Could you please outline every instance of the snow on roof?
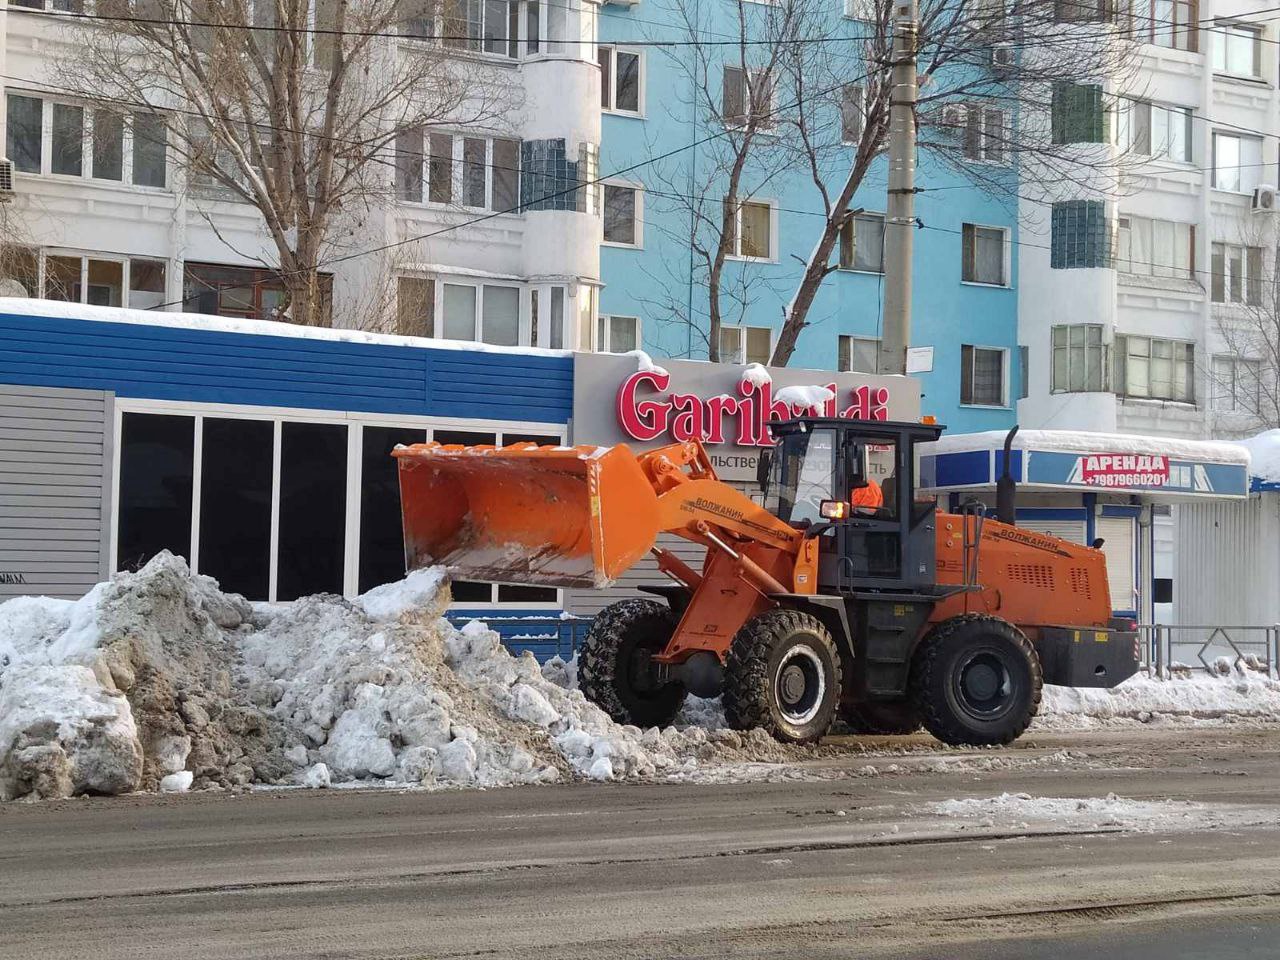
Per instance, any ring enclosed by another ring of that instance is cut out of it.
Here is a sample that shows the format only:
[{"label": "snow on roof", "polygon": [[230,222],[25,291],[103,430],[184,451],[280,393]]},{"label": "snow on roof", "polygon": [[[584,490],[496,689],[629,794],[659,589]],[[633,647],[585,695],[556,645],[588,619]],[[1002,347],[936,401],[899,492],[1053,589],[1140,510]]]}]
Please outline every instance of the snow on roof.
[{"label": "snow on roof", "polygon": [[[1076,453],[1112,453],[1168,456],[1177,459],[1230,464],[1249,465],[1249,450],[1239,443],[1188,440],[1176,438],[1063,430],[1020,430],[1013,440],[1013,449]],[[1002,448],[1008,431],[986,431],[977,433],[945,435],[926,447],[924,452],[937,454]],[[1280,454],[1276,465],[1280,473]],[[1280,440],[1276,448],[1280,452]]]},{"label": "snow on roof", "polygon": [[1250,475],[1272,483],[1280,481],[1280,429],[1270,429],[1250,438],[1237,442],[1238,446],[1242,447],[1250,453],[1251,461]]},{"label": "snow on roof", "polygon": [[111,307],[24,298],[0,297],[0,314],[82,320],[268,336],[434,349],[552,357],[570,357],[573,351],[526,347],[499,346],[478,342],[404,336],[347,329],[308,327],[285,322],[232,318],[199,314]]}]

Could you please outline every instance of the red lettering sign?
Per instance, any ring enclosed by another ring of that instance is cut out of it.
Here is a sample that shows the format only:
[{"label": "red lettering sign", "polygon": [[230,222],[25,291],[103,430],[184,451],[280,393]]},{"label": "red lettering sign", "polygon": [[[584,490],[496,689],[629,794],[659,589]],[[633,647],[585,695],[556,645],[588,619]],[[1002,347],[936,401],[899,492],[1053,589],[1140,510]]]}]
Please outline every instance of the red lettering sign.
[{"label": "red lettering sign", "polygon": [[756,384],[745,379],[737,385],[738,397],[723,394],[704,399],[694,394],[673,392],[662,396],[670,384],[670,374],[640,371],[627,377],[620,386],[616,400],[618,423],[628,436],[640,441],[651,441],[669,433],[672,439],[680,441],[697,438],[708,444],[736,443],[741,446],[773,446],[767,427],[769,422],[807,415],[883,421],[888,419],[889,390],[882,386],[861,385],[846,391],[842,397],[834,383],[823,384],[832,395],[831,399],[814,408],[790,405],[775,398],[772,383]]}]

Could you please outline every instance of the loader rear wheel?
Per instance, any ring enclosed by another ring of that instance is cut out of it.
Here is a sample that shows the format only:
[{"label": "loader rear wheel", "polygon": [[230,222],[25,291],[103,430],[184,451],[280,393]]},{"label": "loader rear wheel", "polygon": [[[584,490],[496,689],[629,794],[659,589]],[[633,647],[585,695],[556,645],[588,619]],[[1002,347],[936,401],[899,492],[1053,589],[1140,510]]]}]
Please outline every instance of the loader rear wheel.
[{"label": "loader rear wheel", "polygon": [[1040,661],[1030,641],[1017,627],[997,617],[973,614],[955,617],[934,627],[921,643],[912,662],[911,697],[921,713],[925,727],[938,739],[952,745],[1005,745],[1020,737],[1038,711],[1043,681]]},{"label": "loader rear wheel", "polygon": [[608,606],[595,617],[579,652],[578,666],[580,687],[586,697],[606,711],[616,722],[644,727],[665,727],[671,723],[685,700],[687,690],[677,681],[660,681],[653,655],[665,647],[676,627],[677,617],[668,607],[658,602],[644,599],[629,599]]},{"label": "loader rear wheel", "polygon": [[735,637],[727,655],[722,703],[729,726],[738,729],[763,728],[781,742],[802,743],[817,741],[829,731],[841,694],[841,662],[828,629],[815,617],[796,610],[774,609],[748,620]]},{"label": "loader rear wheel", "polygon": [[853,733],[885,735],[902,735],[914,733],[922,727],[922,720],[919,707],[909,699],[885,701],[868,701],[846,704],[841,711],[841,718]]}]

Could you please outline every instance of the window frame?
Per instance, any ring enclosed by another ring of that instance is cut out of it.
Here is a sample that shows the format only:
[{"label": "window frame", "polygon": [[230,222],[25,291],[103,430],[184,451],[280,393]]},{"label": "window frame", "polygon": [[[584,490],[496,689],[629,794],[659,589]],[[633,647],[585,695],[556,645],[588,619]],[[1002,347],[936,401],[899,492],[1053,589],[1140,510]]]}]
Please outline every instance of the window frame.
[{"label": "window frame", "polygon": [[48,257],[78,258],[81,262],[78,282],[80,286],[82,299],[78,301],[66,301],[87,304],[89,261],[93,260],[122,264],[121,283],[121,307],[130,309],[155,310],[155,306],[130,305],[130,295],[133,291],[133,266],[135,262],[162,263],[165,271],[165,290],[161,292],[162,302],[168,301],[173,263],[168,256],[131,255],[92,251],[74,248],[52,247],[29,247],[36,269],[35,279],[36,291],[29,291],[32,299],[49,300],[44,294],[47,278],[47,261]]},{"label": "window frame", "polygon": [[[421,133],[420,152],[402,151],[399,146],[400,136],[394,138],[391,145],[393,157],[393,179],[392,188],[396,203],[416,207],[487,212],[502,216],[523,217],[524,212],[520,205],[520,191],[522,140],[516,137],[482,133],[468,133],[420,128],[416,131],[405,129],[402,134],[411,136]],[[516,208],[497,209],[496,203],[495,156],[499,142],[516,144],[515,194]],[[466,142],[482,140],[485,146],[483,163],[485,199],[484,205],[478,207],[466,203]],[[432,199],[434,177],[432,145],[432,136],[449,138],[449,201]],[[418,169],[417,199],[405,196],[400,179],[401,156],[407,156]]]},{"label": "window frame", "polygon": [[[1213,129],[1210,133],[1211,159],[1211,189],[1222,192],[1240,195],[1250,195],[1262,182],[1262,173],[1266,165],[1262,158],[1264,153],[1263,138],[1232,131]],[[1233,140],[1237,142],[1236,152],[1239,163],[1222,168],[1224,170],[1234,170],[1237,187],[1219,186],[1219,142],[1223,140]],[[1259,159],[1257,164],[1244,162],[1246,144],[1255,145]],[[1250,171],[1249,177],[1244,176],[1246,170]],[[1249,185],[1245,186],[1247,180]]]},{"label": "window frame", "polygon": [[[962,371],[960,383],[959,406],[985,409],[1010,409],[1010,348],[992,345],[963,343],[961,347],[961,363]],[[1001,395],[998,403],[990,403],[973,400],[973,387],[976,359],[979,352],[995,353],[1000,356],[1001,370]],[[966,351],[969,351],[969,361],[970,399],[964,400],[964,368]]]},{"label": "window frame", "polygon": [[[344,597],[358,596],[364,427],[423,430],[428,441],[439,431],[462,431],[494,434],[497,443],[506,443],[506,436],[539,435],[559,438],[559,445],[566,443],[566,424],[531,421],[473,420],[275,407],[126,398],[117,398],[112,411],[113,447],[110,463],[111,477],[108,557],[114,573],[119,544],[121,441],[124,415],[132,413],[192,417],[196,451],[193,462],[191,545],[188,558],[193,573],[199,573],[200,523],[203,425],[204,418],[268,421],[273,423],[272,519],[268,602],[276,602],[278,581],[278,559],[279,501],[281,484],[280,455],[285,422],[345,426],[347,430],[347,494],[344,524]],[[555,611],[564,609],[565,592],[558,587],[555,601],[499,601],[499,584],[492,583],[489,601],[465,601],[452,604],[450,609],[539,610]]]},{"label": "window frame", "polygon": [[[1181,165],[1191,165],[1194,161],[1194,131],[1193,122],[1196,115],[1192,107],[1139,98],[1125,98],[1123,107],[1117,113],[1115,128],[1115,144],[1139,156]],[[1183,123],[1182,141],[1185,149],[1185,157],[1175,157],[1170,154],[1169,147],[1172,141],[1166,141],[1163,152],[1157,151],[1155,135],[1157,112],[1165,115],[1166,128],[1170,127],[1175,116]],[[1133,134],[1137,126],[1133,120],[1134,113],[1144,107],[1147,112],[1146,128],[1147,150],[1141,149]]]},{"label": "window frame", "polygon": [[[1266,248],[1257,245],[1211,241],[1210,246],[1210,303],[1236,307],[1242,306],[1251,307],[1262,306],[1264,297],[1263,287],[1266,282]],[[1233,252],[1239,252],[1240,274],[1238,278],[1230,266],[1237,259],[1232,256]],[[1257,277],[1250,269],[1251,252],[1256,252],[1258,267]],[[1237,299],[1230,294],[1234,286],[1239,286],[1241,296]],[[1218,272],[1215,262],[1221,250],[1222,270]],[[1220,279],[1222,289],[1222,297],[1215,296]]]},{"label": "window frame", "polygon": [[[1004,226],[964,222],[962,226],[961,234],[962,244],[962,258],[961,283],[965,285],[995,289],[1012,289],[1011,236],[1010,227]],[[975,271],[977,266],[977,230],[998,231],[1001,235],[1002,259],[1002,282],[996,283],[980,280],[966,278],[965,273],[970,257],[965,248],[968,230],[973,230],[973,254],[972,259]]]},{"label": "window frame", "polygon": [[[604,83],[604,71],[601,67],[602,97],[601,112],[605,114],[642,119],[646,119],[646,100],[645,96],[646,66],[645,49],[640,47],[632,47],[625,44],[612,44],[600,43],[597,49],[597,62],[599,66],[599,58],[607,53],[608,59],[608,85]],[[618,76],[618,57],[619,53],[636,56],[637,60],[637,106],[635,110],[617,107]],[[603,103],[607,91],[608,104]]]},{"label": "window frame", "polygon": [[[1197,240],[1197,225],[1192,223],[1126,214],[1117,214],[1115,222],[1115,241],[1113,253],[1113,264],[1118,274],[1126,276],[1195,281],[1197,274],[1196,250]],[[1176,252],[1180,231],[1185,228],[1186,252],[1186,264],[1160,264],[1155,261],[1155,236],[1157,224],[1172,225]],[[1148,261],[1134,260],[1133,255],[1134,221],[1149,225],[1150,235],[1148,244],[1152,259]],[[1128,231],[1129,255],[1122,259],[1121,255],[1123,231]],[[1135,263],[1144,269],[1124,269],[1121,264],[1128,264],[1131,268]],[[1176,276],[1166,276],[1158,270],[1176,271]]]},{"label": "window frame", "polygon": [[[726,363],[745,364],[755,362],[768,365],[773,350],[776,345],[777,331],[771,327],[748,324],[721,324],[720,329],[720,363]],[[769,332],[769,345],[768,356],[761,360],[750,360],[747,354],[750,330],[764,330]],[[734,359],[726,359],[723,355],[724,338],[726,331],[734,331],[737,338],[737,345],[734,350]]]},{"label": "window frame", "polygon": [[[841,229],[837,254],[837,269],[842,272],[879,276],[884,276],[884,252],[883,247],[887,217],[885,213],[864,210],[856,215],[848,217]],[[879,269],[868,269],[857,265],[857,226],[859,221],[870,221],[878,219],[881,229],[881,256]],[[844,262],[847,242],[853,255],[847,266]]]},{"label": "window frame", "polygon": [[[1107,327],[1103,324],[1081,323],[1077,324],[1054,324],[1050,330],[1050,393],[1105,393],[1110,391],[1111,377],[1111,346],[1106,339]],[[1080,389],[1072,388],[1072,351],[1077,348],[1071,343],[1071,331],[1078,329],[1085,330],[1084,357],[1084,387]],[[1095,390],[1089,382],[1090,352],[1095,345],[1098,349],[1097,363],[1100,374],[1100,386]],[[1066,385],[1058,384],[1058,358],[1060,350],[1066,356]],[[1063,332],[1067,342],[1059,346],[1057,341],[1058,330]],[[1089,332],[1098,332],[1098,340],[1096,344],[1089,342]]]},{"label": "window frame", "polygon": [[877,357],[882,344],[882,338],[853,334],[839,334],[837,338],[837,372],[843,372],[862,373],[872,375],[877,373],[874,361],[872,370],[863,370],[855,369],[852,362],[855,354],[854,348],[855,344],[871,345],[871,354],[873,358]]},{"label": "window frame", "polygon": [[[642,349],[643,345],[642,336],[642,321],[640,316],[631,314],[599,313],[596,320],[597,330],[595,349],[597,353],[626,353],[631,350]],[[615,350],[611,342],[612,338],[612,323],[615,319],[633,321],[635,346],[625,350]]]},{"label": "window frame", "polygon": [[[756,84],[761,77],[768,80],[768,97],[763,110],[757,114],[756,130],[766,132],[774,129],[777,124],[777,81],[769,68],[744,66],[741,62],[735,63],[722,63],[721,80],[720,120],[726,128],[744,128],[752,118],[752,95]],[[739,115],[728,115],[725,110],[725,73],[731,69],[741,74],[739,94],[743,112]]]},{"label": "window frame", "polygon": [[[1211,384],[1209,404],[1211,410],[1236,414],[1241,413],[1256,417],[1261,415],[1263,403],[1262,376],[1264,361],[1258,358],[1242,357],[1231,354],[1214,354],[1211,359],[1210,370]],[[1241,367],[1254,369],[1252,407],[1247,405],[1247,396],[1243,402],[1240,396],[1242,381],[1247,388],[1248,381],[1241,378]],[[1228,376],[1229,384],[1224,384],[1224,377],[1219,371],[1224,364],[1229,367]],[[1225,395],[1219,392],[1224,389],[1228,391]]]},{"label": "window frame", "polygon": [[[734,214],[733,252],[726,254],[726,259],[738,262],[778,263],[779,238],[778,233],[777,201],[772,199],[763,199],[753,196],[738,201]],[[740,254],[742,235],[742,218],[743,208],[749,205],[767,207],[769,214],[769,246],[768,255],[763,257]],[[728,203],[727,197],[721,203]]]},{"label": "window frame", "polygon": [[[494,345],[484,339],[484,301],[487,287],[499,287],[517,290],[517,347],[529,345],[529,319],[526,314],[526,285],[520,281],[497,278],[481,277],[473,278],[443,274],[430,278],[435,280],[434,298],[435,339],[450,340],[457,342]],[[447,319],[444,312],[445,289],[449,286],[468,287],[475,290],[473,318],[475,335],[473,339],[458,340],[443,335]]]},{"label": "window frame", "polygon": [[[1117,396],[1125,399],[1148,400],[1197,406],[1195,373],[1196,351],[1195,341],[1135,334],[1116,334],[1113,345],[1113,355],[1115,366],[1113,372],[1113,391]],[[1152,374],[1152,360],[1165,360],[1170,362],[1170,397],[1156,396],[1151,392]],[[1144,395],[1130,392],[1129,360],[1136,359],[1146,359],[1148,393]],[[1176,387],[1180,365],[1185,366],[1188,399],[1178,399]],[[1131,341],[1147,341],[1147,352],[1145,356],[1131,352]],[[1154,347],[1156,343],[1169,345],[1169,358],[1156,357]],[[1174,357],[1175,349],[1184,356]]]},{"label": "window frame", "polygon": [[[644,185],[638,182],[621,180],[605,180],[600,187],[601,193],[600,204],[602,227],[602,245],[624,249],[644,249]],[[606,200],[608,188],[630,189],[633,195],[633,204],[632,225],[634,238],[632,242],[604,239],[604,225],[607,220]]]},{"label": "window frame", "polygon": [[[1209,48],[1206,59],[1208,68],[1216,75],[1255,82],[1265,82],[1262,50],[1265,40],[1265,31],[1263,27],[1232,18],[1217,18],[1207,29],[1210,34]],[[1230,69],[1228,65],[1229,58],[1228,43],[1232,37],[1238,37],[1248,35],[1251,39],[1250,47],[1252,63],[1250,72],[1244,73]],[[1220,68],[1217,63],[1219,50],[1223,56],[1223,64]]]}]

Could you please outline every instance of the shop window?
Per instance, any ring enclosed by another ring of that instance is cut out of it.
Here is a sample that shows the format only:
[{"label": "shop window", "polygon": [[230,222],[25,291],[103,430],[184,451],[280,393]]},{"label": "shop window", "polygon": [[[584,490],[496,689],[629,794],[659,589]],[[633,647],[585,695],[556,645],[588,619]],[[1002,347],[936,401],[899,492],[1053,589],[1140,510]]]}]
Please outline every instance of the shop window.
[{"label": "shop window", "polygon": [[164,549],[189,559],[192,527],[192,500],[194,469],[194,418],[125,412],[121,425],[116,570],[136,570]]},{"label": "shop window", "polygon": [[426,430],[403,427],[364,426],[362,433],[362,466],[359,565],[358,589],[362,593],[380,584],[397,581],[405,575],[405,558],[399,485],[398,462],[391,454],[396,445],[418,443],[426,440]]},{"label": "shop window", "polygon": [[601,108],[606,111],[639,115],[642,110],[642,77],[643,55],[641,51],[630,51],[607,45],[601,45],[598,49],[598,62],[601,72]]},{"label": "shop window", "polygon": [[1264,175],[1262,159],[1262,138],[1214,131],[1212,138],[1213,188],[1219,190],[1241,193],[1251,193],[1262,181]]},{"label": "shop window", "polygon": [[279,514],[277,599],[285,601],[317,593],[342,593],[344,584],[347,469],[347,426],[286,421],[282,426]]},{"label": "shop window", "polygon": [[766,327],[740,326],[721,326],[720,331],[719,353],[720,362],[741,364],[754,362],[767,365],[771,357],[773,329]]},{"label": "shop window", "polygon": [[199,571],[218,580],[223,590],[241,594],[251,600],[268,600],[270,563],[274,424],[270,421],[205,417],[202,422]]},{"label": "shop window", "polygon": [[601,315],[598,319],[597,346],[598,352],[615,353],[626,353],[639,348],[639,318],[631,316],[611,316]]},{"label": "shop window", "polygon": [[873,374],[877,372],[878,358],[881,342],[879,338],[840,335],[838,339],[838,370],[842,372],[857,372]]},{"label": "shop window", "polygon": [[1166,278],[1193,279],[1195,274],[1195,226],[1191,224],[1128,216],[1118,217],[1116,240],[1115,267],[1120,272],[1133,275]]},{"label": "shop window", "polygon": [[1220,243],[1212,243],[1211,248],[1211,301],[1217,303],[1231,303],[1258,306],[1262,304],[1264,279],[1263,272],[1263,251],[1262,247]]},{"label": "shop window", "polygon": [[1005,228],[980,226],[966,223],[962,225],[962,278],[965,282],[998,286],[1008,286],[1008,257],[1007,252],[1008,232]]},{"label": "shop window", "polygon": [[1104,330],[1101,324],[1055,325],[1052,330],[1052,369],[1051,388],[1053,392],[1100,392],[1108,389],[1108,375],[1110,364],[1109,346],[1104,342]]},{"label": "shop window", "polygon": [[1167,400],[1188,403],[1195,403],[1194,378],[1194,343],[1147,337],[1117,335],[1115,339],[1115,376],[1116,392],[1121,396]]},{"label": "shop window", "polygon": [[1004,406],[1006,402],[1006,371],[1007,351],[999,348],[987,348],[962,344],[961,403],[968,405],[993,406]]},{"label": "shop window", "polygon": [[1102,87],[1098,85],[1086,85],[1060,81],[1053,84],[1051,113],[1051,130],[1052,140],[1054,144],[1101,143],[1107,141],[1107,113],[1103,100]]},{"label": "shop window", "polygon": [[883,257],[885,226],[885,215],[873,213],[863,213],[845,220],[840,232],[839,265],[841,269],[874,273],[883,273]]},{"label": "shop window", "polygon": [[641,200],[641,190],[635,186],[619,184],[604,184],[603,189],[603,239],[605,243],[627,246],[641,246],[639,215]]},{"label": "shop window", "polygon": [[729,256],[744,259],[774,259],[772,231],[773,209],[771,203],[758,201],[742,201],[733,210],[727,197],[723,202],[727,213]]}]

